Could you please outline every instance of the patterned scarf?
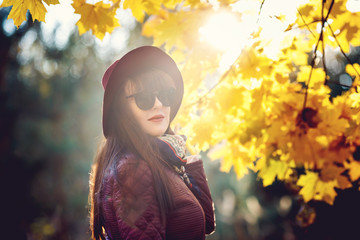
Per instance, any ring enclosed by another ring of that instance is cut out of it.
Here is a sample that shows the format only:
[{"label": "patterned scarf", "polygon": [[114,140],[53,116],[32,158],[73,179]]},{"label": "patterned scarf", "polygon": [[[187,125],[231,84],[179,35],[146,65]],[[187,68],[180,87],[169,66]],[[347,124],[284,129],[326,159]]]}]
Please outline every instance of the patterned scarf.
[{"label": "patterned scarf", "polygon": [[186,147],[185,142],[187,137],[183,135],[170,135],[166,134],[158,138],[158,142],[160,151],[162,155],[166,157],[166,159],[174,168],[174,169],[180,176],[188,186],[192,190],[197,191],[195,192],[200,193],[200,192],[194,178],[189,174],[185,170],[185,166],[187,162],[186,157]]}]

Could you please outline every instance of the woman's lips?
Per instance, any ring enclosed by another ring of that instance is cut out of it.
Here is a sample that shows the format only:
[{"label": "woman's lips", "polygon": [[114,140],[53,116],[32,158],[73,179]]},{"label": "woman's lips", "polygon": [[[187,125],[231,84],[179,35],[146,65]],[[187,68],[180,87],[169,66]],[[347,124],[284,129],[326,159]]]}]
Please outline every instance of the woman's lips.
[{"label": "woman's lips", "polygon": [[155,115],[148,119],[148,121],[155,122],[161,122],[164,118],[164,116],[159,114],[160,115]]}]

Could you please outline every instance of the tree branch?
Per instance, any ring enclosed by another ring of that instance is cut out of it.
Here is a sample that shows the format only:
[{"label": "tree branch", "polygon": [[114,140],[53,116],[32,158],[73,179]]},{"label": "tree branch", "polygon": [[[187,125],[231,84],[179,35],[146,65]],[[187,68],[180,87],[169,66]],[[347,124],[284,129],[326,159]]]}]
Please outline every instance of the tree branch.
[{"label": "tree branch", "polygon": [[311,30],[309,26],[305,21],[300,11],[299,10],[298,8],[297,10],[298,14],[300,15],[301,19],[302,20],[304,24],[315,39],[316,36],[315,35]]},{"label": "tree branch", "polygon": [[347,88],[349,88],[350,90],[351,86],[339,83],[339,82],[328,80],[327,82],[328,84],[332,84]]},{"label": "tree branch", "polygon": [[265,2],[265,0],[263,0],[260,7],[258,16],[257,23],[259,22],[260,17],[263,6]]},{"label": "tree branch", "polygon": [[323,37],[325,24],[326,23],[329,16],[335,0],[332,0],[331,4],[330,5],[329,10],[325,18],[323,16],[324,9],[326,0],[322,0],[322,20],[321,18],[322,23],[320,35],[318,39],[317,43],[314,50],[314,55],[312,59],[311,66],[311,70],[310,72],[308,81],[306,85],[305,96],[304,100],[303,109],[305,109],[307,100],[308,92],[308,90],[311,78],[312,72],[313,69],[315,64],[315,60],[317,56],[317,51],[320,41],[323,41]]},{"label": "tree branch", "polygon": [[[323,66],[325,73],[325,80],[324,84],[326,85],[327,83],[328,77],[325,59],[325,43],[324,38],[322,33],[321,38],[323,54],[322,57],[323,62]],[[323,27],[325,22],[324,15],[324,7],[322,7],[321,18],[321,20],[323,24]],[[333,1],[329,9],[329,11],[327,15],[327,17],[328,17],[332,7]],[[325,2],[324,0],[323,3]]]},{"label": "tree branch", "polygon": [[[315,37],[313,33],[311,31],[309,27],[311,25],[315,23],[321,22],[321,20],[317,20],[317,19],[313,21],[312,22],[303,24],[304,25],[299,25],[294,27],[290,27],[290,28],[285,30],[285,32],[297,29],[300,29],[304,27],[307,27],[308,29],[313,35]],[[304,21],[302,18],[303,22],[304,22]]]},{"label": "tree branch", "polygon": [[[326,17],[325,16],[325,20],[326,22],[330,14],[332,9],[335,2],[335,0],[332,0],[331,4],[330,5],[329,10]],[[327,0],[323,0],[323,6],[324,4],[326,1]]]},{"label": "tree branch", "polygon": [[[331,25],[328,25],[333,37],[334,37],[335,40],[340,49],[341,52],[350,65],[351,65],[358,76],[360,79],[360,75],[356,68],[353,65],[353,64],[349,58],[346,54],[342,47],[341,46],[341,45],[336,36],[334,33],[333,29],[332,29]],[[351,86],[354,87],[356,86]]]}]

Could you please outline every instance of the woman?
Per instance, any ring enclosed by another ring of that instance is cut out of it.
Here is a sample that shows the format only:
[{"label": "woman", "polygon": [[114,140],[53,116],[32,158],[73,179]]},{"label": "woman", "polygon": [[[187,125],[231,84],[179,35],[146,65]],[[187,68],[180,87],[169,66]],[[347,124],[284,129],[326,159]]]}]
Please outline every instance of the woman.
[{"label": "woman", "polygon": [[103,106],[103,132],[106,139],[100,147],[96,156],[90,182],[91,216],[90,220],[93,239],[205,239],[205,234],[211,233],[214,229],[214,216],[212,199],[208,187],[201,159],[196,156],[185,156],[185,141],[183,137],[174,134],[169,126],[180,106],[183,93],[183,84],[182,77],[175,63],[168,55],[158,48],[150,46],[144,46],[131,51],[111,65],[106,71],[101,82],[105,90]]}]

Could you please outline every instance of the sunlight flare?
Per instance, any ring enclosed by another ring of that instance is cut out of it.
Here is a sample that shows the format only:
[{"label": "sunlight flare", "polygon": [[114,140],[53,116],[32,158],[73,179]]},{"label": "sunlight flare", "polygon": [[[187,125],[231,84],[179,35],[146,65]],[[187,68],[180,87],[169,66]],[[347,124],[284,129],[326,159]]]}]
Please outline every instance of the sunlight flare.
[{"label": "sunlight flare", "polygon": [[226,51],[242,48],[246,43],[255,27],[255,24],[251,24],[251,22],[245,21],[241,21],[240,17],[234,13],[222,11],[210,17],[210,18],[207,22],[199,31],[201,37],[201,41],[208,42],[213,46],[221,50]]}]

